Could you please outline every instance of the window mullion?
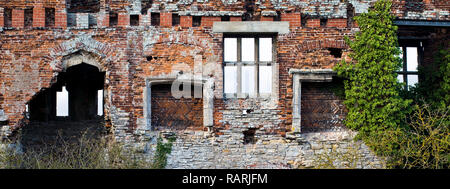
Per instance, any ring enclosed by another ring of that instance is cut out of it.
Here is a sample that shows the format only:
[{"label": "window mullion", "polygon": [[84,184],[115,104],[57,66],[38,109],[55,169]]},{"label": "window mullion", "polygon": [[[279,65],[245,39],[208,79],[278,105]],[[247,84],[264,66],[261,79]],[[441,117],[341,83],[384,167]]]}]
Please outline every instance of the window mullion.
[{"label": "window mullion", "polygon": [[237,38],[237,72],[237,98],[242,97],[242,88],[241,90],[242,84],[242,64],[241,59],[242,61],[241,44],[241,38]]},{"label": "window mullion", "polygon": [[255,76],[254,81],[255,79],[255,86],[254,90],[255,96],[259,97],[259,38],[255,38],[255,58],[254,56],[255,63],[254,67]]},{"label": "window mullion", "polygon": [[403,53],[403,72],[402,70],[403,75],[404,87],[406,90],[408,85],[407,78],[407,56],[406,47],[404,46],[402,47]]}]

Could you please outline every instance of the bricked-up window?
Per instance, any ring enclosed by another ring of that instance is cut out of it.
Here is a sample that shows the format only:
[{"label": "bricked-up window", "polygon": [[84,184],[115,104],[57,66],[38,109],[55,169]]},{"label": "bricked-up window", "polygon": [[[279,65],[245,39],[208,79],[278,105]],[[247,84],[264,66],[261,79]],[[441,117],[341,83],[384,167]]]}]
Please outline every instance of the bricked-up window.
[{"label": "bricked-up window", "polygon": [[111,12],[109,18],[109,25],[110,27],[117,26],[118,22],[118,13],[115,13]]},{"label": "bricked-up window", "polygon": [[53,8],[45,8],[45,27],[54,27],[55,23],[55,9]]},{"label": "bricked-up window", "polygon": [[159,26],[160,24],[160,14],[158,13],[151,13],[151,25],[154,26]]},{"label": "bricked-up window", "polygon": [[201,16],[193,16],[193,20],[192,25],[194,27],[199,27],[201,24]]},{"label": "bricked-up window", "polygon": [[273,42],[274,38],[270,36],[246,36],[242,37],[224,37],[224,92],[226,97],[258,97],[258,95],[271,94],[272,90],[272,78],[274,59],[274,49]]},{"label": "bricked-up window", "polygon": [[33,20],[33,9],[31,8],[27,9],[25,9],[24,12],[24,27],[29,28],[33,27],[32,26]]},{"label": "bricked-up window", "polygon": [[12,27],[12,9],[10,8],[4,8],[4,27]]},{"label": "bricked-up window", "polygon": [[417,83],[419,82],[418,71],[418,67],[420,63],[421,51],[422,47],[420,42],[419,46],[406,46],[400,47],[401,52],[402,52],[400,56],[402,57],[403,61],[402,67],[401,67],[399,71],[397,71],[398,75],[398,79],[400,83],[401,82],[405,84],[405,89],[409,89],[409,87],[413,86]]},{"label": "bricked-up window", "polygon": [[139,26],[139,15],[130,15],[130,25],[133,26]]},{"label": "bricked-up window", "polygon": [[172,13],[172,26],[175,26],[180,25],[180,16],[179,15],[174,13],[173,15]]}]

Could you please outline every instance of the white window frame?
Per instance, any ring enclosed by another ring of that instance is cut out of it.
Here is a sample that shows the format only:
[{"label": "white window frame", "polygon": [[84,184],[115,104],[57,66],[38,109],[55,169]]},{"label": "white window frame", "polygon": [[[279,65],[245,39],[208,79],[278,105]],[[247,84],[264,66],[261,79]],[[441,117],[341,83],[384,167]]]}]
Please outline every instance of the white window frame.
[{"label": "white window frame", "polygon": [[[403,80],[402,82],[404,85],[404,89],[408,91],[411,86],[409,81],[408,83],[408,76],[411,75],[417,75],[418,79],[418,84],[420,81],[418,69],[422,62],[423,46],[422,42],[418,42],[416,43],[406,43],[406,44],[399,47],[402,51],[402,69],[396,72]],[[407,48],[409,47],[413,47],[417,48],[417,69],[414,71],[410,71],[406,68],[408,68],[407,62],[408,64],[407,55]]]},{"label": "white window frame", "polygon": [[[275,90],[273,82],[274,78],[272,77],[270,84],[271,91],[268,93],[260,93],[259,84],[260,86],[259,69],[259,65],[267,66],[271,66],[272,72],[272,76],[275,72],[276,58],[276,39],[275,35],[267,34],[241,34],[237,35],[228,35],[224,36],[223,41],[223,62],[222,66],[223,73],[223,93],[226,98],[249,98],[247,97],[257,98],[259,97],[264,98],[269,97]],[[244,93],[242,91],[242,74],[243,66],[248,65],[254,65],[254,94]],[[225,66],[237,66],[236,76],[237,74],[236,83],[236,93],[226,93],[225,88],[226,79],[225,72]],[[272,38],[272,61],[260,61],[259,50],[259,42],[260,38]],[[246,62],[242,61],[242,38],[254,38],[255,43],[254,48],[254,61]],[[225,38],[237,38],[237,47],[236,49],[237,61],[225,61]]]}]

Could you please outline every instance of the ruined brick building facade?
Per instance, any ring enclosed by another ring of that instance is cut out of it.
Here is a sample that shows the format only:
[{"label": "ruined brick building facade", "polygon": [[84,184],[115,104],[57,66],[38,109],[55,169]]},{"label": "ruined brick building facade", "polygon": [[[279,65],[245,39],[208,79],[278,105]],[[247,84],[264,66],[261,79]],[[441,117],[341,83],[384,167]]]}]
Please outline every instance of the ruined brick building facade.
[{"label": "ruined brick building facade", "polygon": [[[56,128],[69,130],[88,120],[101,120],[99,125],[109,129],[116,140],[131,145],[152,156],[158,136],[175,136],[176,140],[168,160],[168,168],[285,168],[310,167],[316,154],[328,149],[343,149],[357,145],[352,139],[354,134],[342,125],[346,110],[333,89],[343,85],[332,70],[335,64],[348,57],[349,49],[344,40],[344,36],[352,36],[359,28],[351,18],[368,10],[375,0],[115,0],[0,0],[0,135],[2,139],[13,138],[21,130],[31,127],[35,136]],[[432,64],[434,52],[442,47],[449,48],[450,2],[446,0],[395,0],[392,11],[399,27],[399,41],[404,53],[405,65],[399,79],[411,85],[419,79],[416,66]],[[382,167],[382,162],[363,145],[357,146],[363,160],[358,166],[364,168]],[[174,81],[183,83],[181,90],[191,89],[192,97],[175,98],[171,93]],[[58,114],[59,97],[63,91],[68,91],[66,113]],[[407,53],[414,54],[415,60],[406,60]]]}]

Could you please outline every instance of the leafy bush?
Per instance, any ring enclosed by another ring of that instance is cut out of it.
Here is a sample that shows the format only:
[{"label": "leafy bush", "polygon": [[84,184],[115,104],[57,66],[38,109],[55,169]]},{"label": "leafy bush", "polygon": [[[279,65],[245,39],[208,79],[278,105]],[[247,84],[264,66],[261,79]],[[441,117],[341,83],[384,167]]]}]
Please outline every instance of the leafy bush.
[{"label": "leafy bush", "polygon": [[450,127],[450,118],[448,117],[449,109],[431,109],[428,104],[414,106],[414,112],[410,117],[409,128],[403,129],[388,129],[383,132],[366,138],[366,144],[374,148],[378,153],[380,155],[388,157],[388,166],[392,168],[417,168],[428,169],[449,168],[450,156]]}]

